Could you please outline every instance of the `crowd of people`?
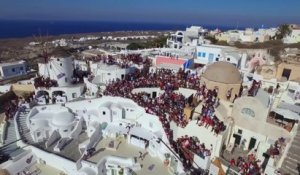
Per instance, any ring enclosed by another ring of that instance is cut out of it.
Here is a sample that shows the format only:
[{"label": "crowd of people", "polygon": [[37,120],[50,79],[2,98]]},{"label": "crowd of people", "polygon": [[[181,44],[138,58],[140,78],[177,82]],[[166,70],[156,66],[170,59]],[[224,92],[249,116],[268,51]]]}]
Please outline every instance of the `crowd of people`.
[{"label": "crowd of people", "polygon": [[203,103],[200,116],[199,116],[197,120],[197,124],[200,126],[205,126],[205,128],[207,128],[211,127],[211,131],[214,132],[215,135],[219,135],[218,134],[226,129],[226,127],[223,122],[218,119],[215,114],[215,108],[219,106],[218,89],[216,88],[212,89],[214,90],[207,89],[205,85],[202,85],[199,90],[198,90],[196,95]]},{"label": "crowd of people", "polygon": [[211,155],[212,148],[212,144],[210,149],[207,148],[204,143],[200,143],[200,141],[195,137],[190,137],[186,135],[177,139],[177,144],[180,145],[181,148],[187,149],[198,155],[203,158],[204,158]]},{"label": "crowd of people", "polygon": [[[193,89],[197,91],[195,95],[196,98],[203,103],[202,111],[197,122],[199,126],[211,126],[213,131],[216,135],[225,130],[226,129],[224,123],[218,119],[214,113],[215,109],[219,105],[218,90],[217,88],[210,90],[204,85],[200,85],[200,79],[197,75],[182,69],[175,73],[171,70],[167,69],[158,69],[154,71],[150,71],[150,63],[142,69],[137,69],[136,72],[126,75],[124,79],[112,82],[108,85],[102,95],[116,96],[120,96],[125,98],[129,98],[136,102],[140,106],[144,107],[147,113],[158,116],[171,145],[177,153],[178,155],[182,155],[184,158],[182,162],[185,169],[189,169],[192,165],[193,159],[189,159],[187,155],[190,155],[186,152],[191,152],[203,157],[211,155],[211,151],[198,141],[195,138],[186,136],[175,141],[173,139],[173,132],[170,128],[170,122],[173,121],[180,127],[185,127],[189,122],[184,113],[184,109],[189,103],[187,99],[181,94],[175,92],[180,88],[186,88]],[[144,87],[158,87],[165,92],[155,98],[151,98],[150,95],[144,92],[136,93],[131,92],[135,88],[141,88]]]},{"label": "crowd of people", "polygon": [[[219,103],[218,93],[218,89],[211,90],[200,84],[200,78],[196,75],[182,69],[175,73],[171,70],[167,69],[159,69],[155,71],[149,71],[150,64],[146,64],[143,69],[138,69],[133,73],[126,75],[123,80],[117,80],[109,84],[103,94],[113,96],[119,96],[132,99],[138,104],[146,109],[146,112],[158,116],[163,124],[163,126],[166,130],[167,135],[170,134],[169,125],[169,121],[174,121],[179,127],[185,127],[188,122],[184,113],[184,109],[188,103],[183,95],[174,91],[180,88],[188,88],[197,90],[196,96],[203,104],[202,113],[198,120],[204,121],[205,124],[209,124],[213,128],[212,130],[217,134],[225,130],[225,126],[223,122],[220,122],[218,118],[214,115],[213,115],[215,107],[217,107]],[[166,92],[156,98],[150,98],[146,93],[132,93],[132,89],[142,87],[158,87]],[[141,61],[136,63],[144,62],[150,63],[150,60],[139,59],[140,55],[132,56],[132,55],[126,60],[132,60],[132,58],[139,61]],[[200,122],[198,126],[202,126]]]},{"label": "crowd of people", "polygon": [[4,108],[6,119],[13,119],[14,116],[18,109],[19,102],[19,98],[17,97],[7,102],[6,103]]},{"label": "crowd of people", "polygon": [[212,145],[211,144],[209,150],[205,145],[204,143],[200,143],[200,141],[195,137],[190,137],[186,135],[177,139],[176,141],[174,140],[170,142],[171,144],[172,149],[177,153],[182,160],[183,166],[186,171],[191,169],[191,168],[193,164],[194,154],[196,154],[204,159],[206,157],[211,155],[212,147]]},{"label": "crowd of people", "polygon": [[116,58],[110,55],[99,55],[95,57],[90,57],[85,59],[89,61],[90,61],[103,63],[109,65],[117,65],[122,68],[128,68],[132,65],[134,64],[139,65],[148,65],[150,64],[150,60],[142,57],[138,54],[128,54],[126,55],[120,55],[120,57],[118,58]]},{"label": "crowd of people", "polygon": [[56,80],[52,80],[48,77],[46,78],[42,76],[39,76],[34,79],[34,84],[35,88],[42,87],[47,88],[47,89],[51,87],[57,87],[58,85],[57,81]]},{"label": "crowd of people", "polygon": [[249,154],[247,158],[243,158],[239,156],[237,159],[231,159],[230,163],[231,167],[237,167],[239,171],[240,174],[245,175],[259,175],[261,170],[260,165],[260,160],[256,159],[255,155],[253,154]]},{"label": "crowd of people", "polygon": [[271,148],[267,151],[272,158],[276,158],[275,157],[280,155],[282,148],[285,143],[285,139],[281,137],[282,138],[277,139],[273,145],[271,145]]}]

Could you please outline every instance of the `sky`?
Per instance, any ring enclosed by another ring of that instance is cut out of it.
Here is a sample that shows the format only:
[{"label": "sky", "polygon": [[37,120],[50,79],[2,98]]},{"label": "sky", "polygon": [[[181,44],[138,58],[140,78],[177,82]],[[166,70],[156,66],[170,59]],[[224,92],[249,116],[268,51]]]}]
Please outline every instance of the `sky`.
[{"label": "sky", "polygon": [[0,0],[0,19],[11,20],[47,20],[96,21],[131,22],[167,23],[182,24],[191,24],[234,26],[259,26],[263,25],[268,26],[274,26],[285,23],[300,23],[300,0]]}]

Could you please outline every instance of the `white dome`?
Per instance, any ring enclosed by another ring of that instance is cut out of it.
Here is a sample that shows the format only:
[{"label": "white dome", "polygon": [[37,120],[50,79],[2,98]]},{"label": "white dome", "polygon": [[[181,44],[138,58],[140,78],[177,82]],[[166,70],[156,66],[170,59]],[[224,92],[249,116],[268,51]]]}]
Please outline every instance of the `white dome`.
[{"label": "white dome", "polygon": [[67,126],[74,122],[75,118],[73,114],[69,112],[63,112],[55,114],[52,120],[52,122],[54,125],[61,126]]}]

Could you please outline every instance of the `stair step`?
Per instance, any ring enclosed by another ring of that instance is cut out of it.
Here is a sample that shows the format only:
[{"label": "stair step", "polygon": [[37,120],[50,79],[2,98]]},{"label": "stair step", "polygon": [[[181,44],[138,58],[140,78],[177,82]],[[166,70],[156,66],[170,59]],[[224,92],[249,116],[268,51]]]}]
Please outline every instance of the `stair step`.
[{"label": "stair step", "polygon": [[287,166],[293,169],[297,169],[297,162],[289,161],[290,160],[285,160],[283,164],[285,166]]},{"label": "stair step", "polygon": [[287,154],[289,155],[285,158],[289,159],[293,159],[300,162],[300,155],[293,153],[295,154]]}]

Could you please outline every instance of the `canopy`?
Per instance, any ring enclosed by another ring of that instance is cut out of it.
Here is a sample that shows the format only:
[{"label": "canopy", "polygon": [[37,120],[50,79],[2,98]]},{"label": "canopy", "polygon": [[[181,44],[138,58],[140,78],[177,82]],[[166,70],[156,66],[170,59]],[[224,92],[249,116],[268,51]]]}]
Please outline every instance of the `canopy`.
[{"label": "canopy", "polygon": [[277,108],[273,109],[272,111],[278,114],[283,116],[284,118],[294,120],[300,120],[300,115],[294,112],[287,109]]}]

